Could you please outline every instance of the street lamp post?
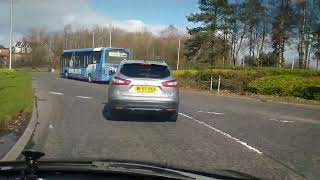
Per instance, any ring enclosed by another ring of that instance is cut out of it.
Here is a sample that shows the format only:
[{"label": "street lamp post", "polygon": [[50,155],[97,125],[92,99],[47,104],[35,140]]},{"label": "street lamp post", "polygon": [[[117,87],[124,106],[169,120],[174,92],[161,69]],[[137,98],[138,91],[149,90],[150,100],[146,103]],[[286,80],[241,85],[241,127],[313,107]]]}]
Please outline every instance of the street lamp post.
[{"label": "street lamp post", "polygon": [[95,48],[95,34],[93,30],[92,39],[92,48]]},{"label": "street lamp post", "polygon": [[112,47],[112,26],[110,22],[109,27],[109,47]]},{"label": "street lamp post", "polygon": [[13,28],[12,21],[13,5],[13,0],[11,0],[10,13],[10,40],[9,47],[10,45],[9,50],[10,50],[9,54],[10,52],[9,59],[9,69],[13,68],[11,67],[12,59],[12,30]]}]

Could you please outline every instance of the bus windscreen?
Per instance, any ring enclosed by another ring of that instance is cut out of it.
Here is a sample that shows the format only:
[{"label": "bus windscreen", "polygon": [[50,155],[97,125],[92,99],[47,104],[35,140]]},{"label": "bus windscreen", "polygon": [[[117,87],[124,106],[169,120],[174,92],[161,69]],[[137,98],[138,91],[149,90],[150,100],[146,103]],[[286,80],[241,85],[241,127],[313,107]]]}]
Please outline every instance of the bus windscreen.
[{"label": "bus windscreen", "polygon": [[123,50],[111,50],[106,52],[106,63],[115,64],[121,64],[119,63],[123,60],[127,60],[129,57],[129,55],[127,51]]}]

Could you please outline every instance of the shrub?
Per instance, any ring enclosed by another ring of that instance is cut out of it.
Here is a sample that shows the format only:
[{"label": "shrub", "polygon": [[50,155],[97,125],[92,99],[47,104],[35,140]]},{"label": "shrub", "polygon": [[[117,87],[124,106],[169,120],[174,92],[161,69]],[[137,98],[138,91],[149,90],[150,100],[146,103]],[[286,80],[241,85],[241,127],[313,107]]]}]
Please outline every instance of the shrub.
[{"label": "shrub", "polygon": [[195,88],[200,89],[209,89],[211,77],[213,78],[213,89],[217,88],[219,75],[221,78],[221,89],[229,90],[237,93],[245,91],[261,94],[300,97],[308,99],[319,99],[320,73],[319,71],[303,70],[295,69],[297,70],[274,68],[240,68],[236,67],[233,69],[212,69],[199,71],[195,70],[185,70],[173,71],[180,84],[181,87]]},{"label": "shrub", "polygon": [[303,97],[301,98],[312,99],[316,99],[319,97],[320,89],[320,78],[318,77],[307,77],[292,75],[282,75],[278,76],[272,76],[260,78],[248,84],[247,90],[254,93],[270,95],[288,96]]},{"label": "shrub", "polygon": [[184,75],[186,73],[193,74],[191,75],[195,75],[199,72],[196,70],[174,70],[172,71],[174,76],[178,78],[180,76]]},{"label": "shrub", "polygon": [[0,74],[10,74],[16,71],[13,69],[0,69]]},{"label": "shrub", "polygon": [[242,92],[246,87],[248,83],[256,78],[256,77],[251,74],[253,73],[249,73],[235,70],[225,69],[221,69],[223,70],[209,70],[201,72],[199,72],[196,78],[198,82],[205,81],[210,81],[211,77],[213,78],[213,87],[216,88],[217,86],[219,76],[220,74],[221,82],[221,89],[225,89],[229,90],[233,92]]},{"label": "shrub", "polygon": [[295,69],[294,69],[276,68],[256,67],[258,68],[239,68],[238,70],[242,71],[246,73],[256,74],[257,73],[263,74],[266,76],[284,75],[291,75],[308,76],[320,76],[320,71],[313,70]]}]

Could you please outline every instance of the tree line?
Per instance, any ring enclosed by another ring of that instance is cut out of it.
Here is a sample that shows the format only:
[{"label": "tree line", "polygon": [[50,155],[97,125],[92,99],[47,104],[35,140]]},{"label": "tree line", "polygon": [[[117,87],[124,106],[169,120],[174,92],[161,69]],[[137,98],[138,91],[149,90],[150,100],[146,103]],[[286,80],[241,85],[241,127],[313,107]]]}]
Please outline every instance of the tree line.
[{"label": "tree line", "polygon": [[[187,30],[192,37],[186,41],[186,52],[187,60],[191,62],[204,63],[210,64],[211,67],[219,65],[228,65],[270,66],[283,67],[287,64],[291,64],[291,59],[296,60],[298,68],[309,69],[311,59],[316,59],[316,64],[318,69],[320,56],[320,0],[220,0],[199,0],[198,5],[200,12],[191,14],[187,17],[188,21],[196,23],[201,25],[197,27],[191,27]],[[291,53],[285,57],[285,52]],[[297,54],[297,59],[293,59],[295,54]]]},{"label": "tree line", "polygon": [[33,30],[24,37],[24,41],[28,41],[32,48],[32,61],[34,65],[49,63],[58,66],[61,53],[63,49],[87,48],[92,47],[109,47],[109,32],[112,31],[112,46],[130,48],[133,52],[133,59],[164,59],[172,68],[176,67],[177,61],[178,41],[181,40],[180,68],[204,68],[244,66],[267,66],[280,67],[291,66],[294,60],[296,68],[309,69],[313,59],[318,69],[320,58],[320,0],[198,0],[199,12],[188,15],[187,20],[196,24],[191,27],[187,27],[188,35],[181,34],[175,26],[170,25],[159,34],[155,35],[146,29],[138,32],[128,32],[122,29],[106,27],[97,25],[93,28],[66,25],[63,30],[52,32],[41,30]]},{"label": "tree line", "polygon": [[117,28],[104,27],[98,25],[93,28],[94,29],[74,27],[71,25],[66,25],[63,30],[59,31],[51,32],[44,30],[35,29],[31,31],[24,37],[23,41],[28,41],[32,48],[31,58],[33,66],[52,65],[58,68],[60,57],[64,49],[92,48],[93,47],[109,47],[110,38],[109,34],[111,30],[112,47],[118,47],[129,48],[133,53],[133,59],[144,59],[165,60],[172,68],[176,67],[178,46],[179,39],[181,40],[180,67],[184,68],[185,66],[186,59],[184,55],[184,43],[187,39],[187,35],[181,35],[176,27],[170,25],[157,35],[150,32],[146,29],[136,32],[130,32]]}]

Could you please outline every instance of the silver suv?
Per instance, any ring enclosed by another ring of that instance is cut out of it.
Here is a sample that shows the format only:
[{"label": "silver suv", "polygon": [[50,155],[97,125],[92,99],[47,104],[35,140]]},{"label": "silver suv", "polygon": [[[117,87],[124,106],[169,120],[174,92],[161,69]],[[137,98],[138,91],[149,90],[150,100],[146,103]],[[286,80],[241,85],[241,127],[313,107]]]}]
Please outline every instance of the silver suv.
[{"label": "silver suv", "polygon": [[179,102],[179,90],[177,81],[173,76],[166,63],[155,61],[131,60],[125,60],[120,63],[119,68],[110,81],[108,93],[108,103],[107,118],[110,119],[114,118],[116,114],[121,111],[140,112],[155,112],[165,114],[169,121],[177,121]]}]

